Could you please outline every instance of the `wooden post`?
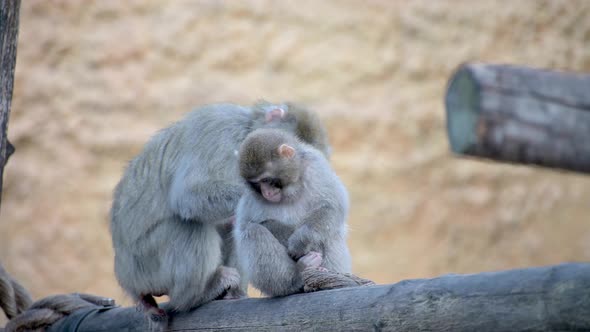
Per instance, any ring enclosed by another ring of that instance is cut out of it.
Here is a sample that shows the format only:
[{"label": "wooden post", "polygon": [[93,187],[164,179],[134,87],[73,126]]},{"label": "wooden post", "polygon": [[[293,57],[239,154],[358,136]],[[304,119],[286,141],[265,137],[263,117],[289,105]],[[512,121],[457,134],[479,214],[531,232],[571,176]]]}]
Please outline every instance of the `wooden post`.
[{"label": "wooden post", "polygon": [[20,0],[0,0],[0,199],[2,194],[3,175],[4,167],[10,155],[14,152],[14,148],[7,139],[7,126],[9,118],[12,98],[16,57],[19,16]]},{"label": "wooden post", "polygon": [[502,65],[468,64],[459,68],[450,80],[446,96],[447,127],[451,148],[456,153],[518,163],[532,164],[569,170],[590,173],[590,75],[533,69],[522,67]]},{"label": "wooden post", "polygon": [[[441,331],[590,331],[590,264],[572,264],[465,275],[448,275],[432,279],[407,280],[392,285],[364,286],[273,298],[213,301],[191,312],[172,316],[169,327],[171,331],[394,331],[402,332]],[[61,331],[68,327],[77,326],[77,331],[145,331],[147,327],[146,319],[133,308],[116,308],[105,310],[82,310],[55,323],[47,331]]]}]

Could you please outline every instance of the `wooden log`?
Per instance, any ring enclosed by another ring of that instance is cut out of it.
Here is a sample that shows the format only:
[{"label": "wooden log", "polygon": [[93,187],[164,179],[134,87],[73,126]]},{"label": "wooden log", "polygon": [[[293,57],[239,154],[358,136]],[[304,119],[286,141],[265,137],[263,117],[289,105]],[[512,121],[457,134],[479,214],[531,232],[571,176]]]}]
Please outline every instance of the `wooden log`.
[{"label": "wooden log", "polygon": [[445,98],[448,134],[452,151],[456,153],[510,162],[530,164],[581,172],[590,173],[590,75],[534,69],[522,67],[503,65],[469,64],[460,67],[450,80]]},{"label": "wooden log", "polygon": [[4,167],[10,155],[14,152],[14,148],[7,139],[7,126],[9,118],[12,97],[16,59],[18,29],[19,17],[20,0],[1,0],[0,3],[0,197],[2,191],[3,175]]},{"label": "wooden log", "polygon": [[[169,327],[170,331],[277,331],[418,331],[575,331],[590,330],[590,264],[572,263],[546,267],[522,269],[466,275],[448,275],[432,279],[407,280],[392,285],[366,286],[325,291],[274,298],[213,301],[189,313],[172,316]],[[99,312],[81,312],[57,322],[47,331],[62,331],[65,326],[77,326],[77,331],[109,331],[113,330],[146,331],[147,322],[134,308],[116,308]]]}]

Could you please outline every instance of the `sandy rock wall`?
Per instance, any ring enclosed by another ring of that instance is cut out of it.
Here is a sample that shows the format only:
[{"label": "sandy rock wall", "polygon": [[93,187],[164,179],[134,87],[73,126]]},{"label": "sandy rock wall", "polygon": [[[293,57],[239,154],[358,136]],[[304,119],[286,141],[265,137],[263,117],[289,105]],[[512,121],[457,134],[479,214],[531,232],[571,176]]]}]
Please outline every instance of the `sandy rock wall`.
[{"label": "sandy rock wall", "polygon": [[583,71],[590,71],[590,2],[586,1],[304,1],[54,1],[28,0],[22,3],[15,90],[8,136],[17,148],[6,169],[0,224],[0,261],[38,297],[54,293],[83,291],[124,299],[113,275],[112,255],[107,217],[113,189],[125,165],[155,131],[176,120],[195,105],[223,101],[250,103],[257,99],[300,101],[317,110],[328,126],[334,150],[333,165],[349,189],[351,198],[350,243],[356,273],[382,283],[447,273],[471,272],[590,259],[590,177],[539,169],[456,158],[450,154],[446,137],[443,98],[446,80],[459,63],[473,60]]}]

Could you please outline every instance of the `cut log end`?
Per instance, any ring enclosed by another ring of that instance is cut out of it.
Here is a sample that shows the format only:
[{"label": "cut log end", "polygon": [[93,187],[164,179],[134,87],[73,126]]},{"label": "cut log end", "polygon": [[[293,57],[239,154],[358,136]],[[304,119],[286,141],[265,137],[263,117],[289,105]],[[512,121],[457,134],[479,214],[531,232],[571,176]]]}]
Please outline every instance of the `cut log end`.
[{"label": "cut log end", "polygon": [[476,130],[478,115],[478,109],[477,105],[479,97],[479,87],[468,67],[459,67],[449,84],[445,100],[445,104],[447,112],[447,131],[452,151],[459,154],[463,154],[467,152],[469,148],[477,144],[477,130]]},{"label": "cut log end", "polygon": [[477,64],[466,64],[459,68],[450,80],[445,99],[448,136],[452,152],[462,155],[466,155],[514,163],[529,164],[580,172],[590,173],[590,120],[590,75],[542,70],[516,66]]}]

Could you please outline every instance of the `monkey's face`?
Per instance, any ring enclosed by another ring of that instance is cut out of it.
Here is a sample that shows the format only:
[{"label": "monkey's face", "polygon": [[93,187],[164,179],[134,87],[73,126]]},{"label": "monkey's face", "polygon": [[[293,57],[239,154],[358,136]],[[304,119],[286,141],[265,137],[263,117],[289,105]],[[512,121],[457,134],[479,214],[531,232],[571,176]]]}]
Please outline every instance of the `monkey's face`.
[{"label": "monkey's face", "polygon": [[279,203],[292,191],[293,187],[297,185],[300,176],[298,168],[294,166],[299,162],[295,160],[282,160],[277,158],[272,160],[267,161],[261,164],[254,163],[247,167],[249,172],[243,172],[242,175],[250,188],[268,202],[273,203]]},{"label": "monkey's face", "polygon": [[278,203],[284,200],[298,183],[300,176],[300,159],[295,150],[292,146],[285,143],[284,137],[279,130],[263,129],[252,135],[243,143],[240,153],[239,167],[242,178],[247,182],[248,186],[264,200],[271,203]]},{"label": "monkey's face", "polygon": [[280,202],[282,197],[282,192],[283,187],[282,182],[280,178],[264,177],[262,179],[258,180],[253,179],[248,181],[249,186],[256,192],[269,202],[276,203]]}]

